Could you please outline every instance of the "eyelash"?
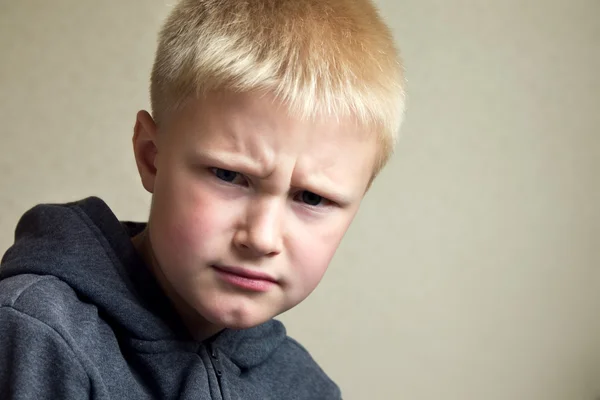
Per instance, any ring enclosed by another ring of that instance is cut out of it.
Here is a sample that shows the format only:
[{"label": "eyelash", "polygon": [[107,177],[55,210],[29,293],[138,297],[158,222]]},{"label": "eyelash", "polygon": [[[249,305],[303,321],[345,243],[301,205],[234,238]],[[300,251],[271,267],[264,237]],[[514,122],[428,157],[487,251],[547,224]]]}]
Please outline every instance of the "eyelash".
[{"label": "eyelash", "polygon": [[[248,181],[244,175],[238,172],[221,168],[214,167],[209,169],[215,178],[222,182],[233,185],[247,186],[248,185]],[[306,190],[302,190],[293,198],[296,199],[297,195],[303,196],[301,195],[308,193],[319,197],[321,201],[318,205],[314,205],[306,203],[307,202],[299,201],[304,205],[313,208],[321,208],[330,206],[336,203],[322,196]],[[218,177],[220,172],[232,173],[236,175],[231,181]],[[244,185],[239,184],[234,182],[237,177],[244,177]]]}]

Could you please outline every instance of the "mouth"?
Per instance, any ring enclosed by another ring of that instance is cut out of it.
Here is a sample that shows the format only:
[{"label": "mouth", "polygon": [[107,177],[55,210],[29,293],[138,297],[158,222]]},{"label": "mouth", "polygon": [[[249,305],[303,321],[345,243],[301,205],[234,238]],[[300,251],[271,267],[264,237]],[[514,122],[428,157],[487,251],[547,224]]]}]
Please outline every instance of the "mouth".
[{"label": "mouth", "polygon": [[277,284],[277,280],[267,273],[256,271],[241,267],[223,266],[215,266],[213,267],[221,279],[227,283],[233,286],[250,291],[259,292],[268,292],[273,286]]}]

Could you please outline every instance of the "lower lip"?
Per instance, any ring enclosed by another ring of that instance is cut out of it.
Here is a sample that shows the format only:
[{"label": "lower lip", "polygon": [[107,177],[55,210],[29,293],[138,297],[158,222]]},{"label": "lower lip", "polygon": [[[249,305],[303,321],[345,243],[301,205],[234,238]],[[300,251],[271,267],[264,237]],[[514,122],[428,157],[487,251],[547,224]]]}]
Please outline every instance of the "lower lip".
[{"label": "lower lip", "polygon": [[258,292],[267,292],[272,288],[275,283],[271,281],[261,279],[257,279],[245,277],[227,272],[219,269],[215,269],[221,279],[228,283],[232,285],[246,290]]}]

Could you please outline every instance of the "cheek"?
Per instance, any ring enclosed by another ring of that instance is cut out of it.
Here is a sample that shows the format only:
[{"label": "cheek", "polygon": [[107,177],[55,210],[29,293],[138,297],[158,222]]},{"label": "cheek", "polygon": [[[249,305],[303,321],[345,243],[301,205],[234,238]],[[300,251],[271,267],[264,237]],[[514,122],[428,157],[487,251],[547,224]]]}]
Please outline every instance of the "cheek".
[{"label": "cheek", "polygon": [[223,245],[223,237],[230,222],[231,215],[220,210],[219,203],[210,192],[197,183],[184,180],[172,179],[170,184],[160,188],[161,192],[155,192],[153,204],[152,226],[151,226],[155,239],[153,243],[161,264],[176,264],[182,267],[189,264],[194,264],[208,257],[217,250],[217,244]]},{"label": "cheek", "polygon": [[343,236],[347,229],[348,223],[344,221],[337,221],[341,223],[329,227],[329,229],[323,226],[313,230],[308,231],[304,231],[304,234],[296,236],[289,244],[292,256],[291,263],[292,272],[296,281],[295,285],[305,293],[313,290],[320,281],[327,269],[331,260],[335,253]]},{"label": "cheek", "polygon": [[295,274],[300,278],[300,284],[306,290],[311,290],[315,288],[322,278],[328,267],[335,250],[328,246],[321,244],[321,246],[305,252],[297,257],[294,263]]}]

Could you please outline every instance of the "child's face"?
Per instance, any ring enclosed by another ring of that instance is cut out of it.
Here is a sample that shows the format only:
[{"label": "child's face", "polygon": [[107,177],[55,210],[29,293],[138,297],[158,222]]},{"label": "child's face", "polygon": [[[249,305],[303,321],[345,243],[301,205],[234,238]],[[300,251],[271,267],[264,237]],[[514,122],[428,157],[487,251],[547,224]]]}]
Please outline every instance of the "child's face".
[{"label": "child's face", "polygon": [[159,279],[172,298],[196,315],[202,329],[241,328],[255,326],[300,303],[315,289],[358,209],[372,174],[377,148],[376,140],[349,120],[328,119],[316,123],[289,117],[269,96],[221,94],[202,101],[191,102],[158,132],[147,114],[138,117],[135,140],[136,156],[144,185],[153,195],[148,231]]}]

